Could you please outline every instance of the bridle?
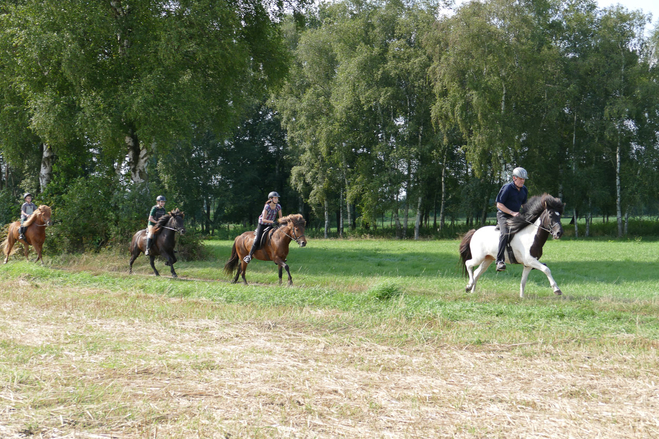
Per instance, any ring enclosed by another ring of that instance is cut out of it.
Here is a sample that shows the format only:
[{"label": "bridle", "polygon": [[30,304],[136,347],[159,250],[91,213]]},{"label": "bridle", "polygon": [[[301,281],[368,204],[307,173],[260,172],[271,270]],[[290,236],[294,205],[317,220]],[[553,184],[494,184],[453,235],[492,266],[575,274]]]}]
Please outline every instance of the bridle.
[{"label": "bridle", "polygon": [[282,233],[294,241],[299,245],[301,245],[300,244],[299,240],[305,237],[305,235],[297,236],[297,233],[296,235],[295,230],[297,229],[293,228],[293,232],[292,233],[296,236],[294,237],[292,236],[287,233],[286,232],[286,231],[282,229]]},{"label": "bridle", "polygon": [[[175,232],[180,234],[184,233],[181,231],[184,230],[184,227],[174,228],[170,227],[166,225],[164,226],[162,226],[162,228],[174,231]],[[173,215],[171,218],[175,218]],[[171,219],[170,220],[171,222]]]}]

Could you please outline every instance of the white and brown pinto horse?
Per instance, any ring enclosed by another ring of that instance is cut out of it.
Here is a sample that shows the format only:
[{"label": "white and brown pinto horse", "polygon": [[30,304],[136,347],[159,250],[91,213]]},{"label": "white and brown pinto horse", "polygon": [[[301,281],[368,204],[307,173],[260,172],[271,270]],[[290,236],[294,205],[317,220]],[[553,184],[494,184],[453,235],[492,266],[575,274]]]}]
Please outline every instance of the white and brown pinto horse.
[{"label": "white and brown pinto horse", "polygon": [[[520,288],[520,297],[524,298],[524,290],[530,271],[535,268],[543,272],[547,277],[556,295],[563,294],[552,276],[550,269],[538,261],[542,255],[542,249],[550,234],[555,239],[559,239],[564,232],[560,221],[564,206],[560,199],[555,198],[547,194],[541,196],[533,196],[521,209],[519,215],[515,216],[508,220],[509,229],[512,236],[510,243],[515,259],[524,266]],[[478,279],[495,259],[497,254],[500,232],[495,226],[486,226],[477,230],[471,229],[463,238],[460,245],[460,253],[465,273],[470,278],[466,288],[466,292],[474,292]],[[506,262],[511,263],[506,251]]]}]

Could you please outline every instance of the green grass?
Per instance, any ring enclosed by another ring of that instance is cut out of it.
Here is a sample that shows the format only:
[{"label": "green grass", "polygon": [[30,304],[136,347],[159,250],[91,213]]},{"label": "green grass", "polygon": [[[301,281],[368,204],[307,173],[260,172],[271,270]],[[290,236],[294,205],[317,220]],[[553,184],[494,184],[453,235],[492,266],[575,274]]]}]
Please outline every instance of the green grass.
[{"label": "green grass", "polygon": [[[544,274],[537,271],[531,272],[524,299],[518,297],[521,266],[510,266],[503,274],[490,270],[482,277],[475,294],[464,293],[466,279],[462,276],[457,254],[458,241],[324,240],[311,240],[307,248],[292,247],[288,259],[295,287],[278,286],[277,267],[271,262],[255,261],[248,266],[247,279],[254,285],[230,284],[222,269],[231,252],[231,241],[206,241],[209,260],[177,263],[177,271],[182,278],[197,279],[172,281],[161,260],[156,263],[163,277],[150,277],[151,270],[143,256],[133,267],[139,275],[131,277],[123,273],[128,257],[110,253],[86,258],[78,269],[90,270],[72,272],[51,267],[15,262],[0,268],[0,277],[26,279],[37,287],[43,282],[92,288],[176,297],[204,298],[221,303],[250,305],[267,314],[274,309],[281,313],[308,308],[337,311],[338,315],[332,326],[352,325],[379,333],[378,337],[398,344],[418,339],[467,344],[548,342],[555,341],[613,345],[618,343],[651,345],[659,339],[659,284],[658,279],[659,245],[638,241],[549,241],[543,258],[564,293],[561,298],[554,295]],[[391,325],[389,330],[380,331],[382,324]],[[75,259],[66,262],[75,268]],[[104,266],[116,271],[104,271]]]}]

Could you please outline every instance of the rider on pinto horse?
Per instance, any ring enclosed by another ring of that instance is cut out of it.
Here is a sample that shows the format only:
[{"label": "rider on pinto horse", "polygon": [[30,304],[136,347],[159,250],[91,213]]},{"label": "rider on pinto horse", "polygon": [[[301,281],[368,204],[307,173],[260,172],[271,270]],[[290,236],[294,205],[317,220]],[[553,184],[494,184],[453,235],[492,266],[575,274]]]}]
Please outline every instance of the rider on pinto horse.
[{"label": "rider on pinto horse", "polygon": [[500,237],[498,251],[496,261],[496,271],[502,271],[506,269],[505,258],[505,250],[510,238],[510,232],[507,224],[507,220],[519,214],[520,207],[527,202],[528,194],[528,190],[524,184],[528,176],[527,172],[524,168],[518,167],[513,170],[512,182],[505,184],[501,189],[496,198],[497,216],[497,220],[500,230]]},{"label": "rider on pinto horse", "polygon": [[255,233],[255,237],[250,250],[249,255],[245,256],[243,259],[245,263],[249,263],[251,260],[254,252],[261,246],[261,242],[264,232],[267,227],[272,227],[275,223],[275,219],[278,213],[278,218],[282,219],[281,205],[278,204],[279,198],[279,194],[274,191],[268,194],[268,199],[258,220],[258,225]]},{"label": "rider on pinto horse", "polygon": [[32,193],[26,193],[23,197],[25,203],[21,207],[21,215],[20,217],[21,225],[19,229],[19,240],[25,240],[25,232],[27,227],[22,226],[28,218],[37,210],[37,206],[32,202]]}]

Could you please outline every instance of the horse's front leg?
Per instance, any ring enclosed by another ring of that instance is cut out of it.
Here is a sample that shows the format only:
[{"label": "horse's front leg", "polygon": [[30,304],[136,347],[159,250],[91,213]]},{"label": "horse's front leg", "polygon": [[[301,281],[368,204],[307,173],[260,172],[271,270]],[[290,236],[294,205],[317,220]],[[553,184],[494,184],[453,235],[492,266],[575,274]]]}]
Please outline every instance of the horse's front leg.
[{"label": "horse's front leg", "polygon": [[562,292],[554,279],[551,274],[551,270],[545,265],[541,263],[537,260],[534,260],[531,267],[543,272],[547,277],[553,290],[556,295],[562,295]]},{"label": "horse's front leg", "polygon": [[41,265],[44,265],[42,257],[42,245],[37,243],[34,243],[33,246],[37,254],[37,258],[35,261],[35,263],[41,261]]},{"label": "horse's front leg", "polygon": [[23,244],[24,255],[26,259],[27,262],[29,262],[29,244],[26,244],[28,243],[24,241]]},{"label": "horse's front leg", "polygon": [[277,256],[272,260],[279,266],[279,276],[280,284],[281,286],[282,278],[282,268],[285,268],[288,275],[288,284],[290,287],[293,283],[292,280],[292,276],[291,276],[289,267],[284,260]]},{"label": "horse's front leg", "polygon": [[165,252],[165,256],[167,260],[167,265],[171,266],[170,267],[170,271],[173,278],[177,278],[178,277],[175,271],[174,267],[175,259],[173,255],[167,252],[166,254]]},{"label": "horse's front leg", "polygon": [[149,255],[150,260],[150,264],[154,272],[155,276],[160,276],[158,271],[156,268],[154,263],[155,259],[155,255],[151,255],[153,254]]},{"label": "horse's front leg", "polygon": [[521,277],[520,290],[520,298],[524,298],[524,292],[525,288],[528,278],[529,274],[533,268],[534,267],[525,265],[523,269],[523,272]]}]

